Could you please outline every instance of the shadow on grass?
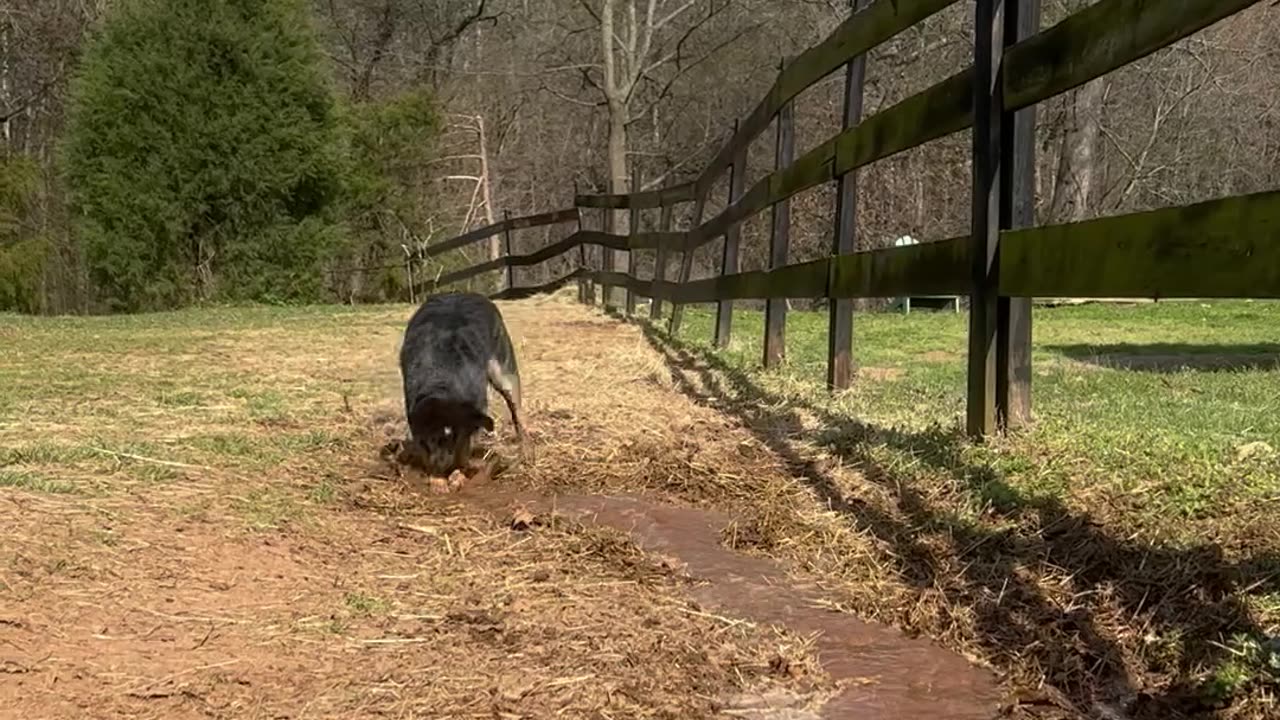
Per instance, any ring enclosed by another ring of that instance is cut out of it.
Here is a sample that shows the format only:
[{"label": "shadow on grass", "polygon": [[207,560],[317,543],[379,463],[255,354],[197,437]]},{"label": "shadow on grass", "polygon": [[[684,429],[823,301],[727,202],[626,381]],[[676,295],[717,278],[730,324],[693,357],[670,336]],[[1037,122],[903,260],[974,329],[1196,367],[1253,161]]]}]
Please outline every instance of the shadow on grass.
[{"label": "shadow on grass", "polygon": [[1102,367],[1164,373],[1177,372],[1185,370],[1227,372],[1263,369],[1275,369],[1280,366],[1280,344],[1265,343],[1253,344],[1190,344],[1168,343],[1138,344],[1121,343],[1102,345],[1049,345],[1047,349],[1073,360]]},{"label": "shadow on grass", "polygon": [[[1240,595],[1280,589],[1280,558],[1269,554],[1245,563],[1228,562],[1219,546],[1169,547],[1113,536],[1087,515],[1071,511],[1055,498],[1027,496],[1006,482],[993,468],[966,462],[960,432],[938,428],[913,433],[870,425],[808,405],[825,429],[812,439],[888,492],[889,505],[844,495],[825,472],[795,448],[788,438],[804,433],[800,415],[788,399],[762,389],[744,372],[705,350],[685,344],[652,325],[640,323],[649,342],[661,353],[678,387],[697,402],[737,417],[829,506],[886,544],[903,579],[920,590],[920,603],[941,601],[976,619],[976,640],[999,668],[1034,682],[1037,668],[1045,674],[1047,688],[1021,696],[1010,711],[1014,716],[1052,718],[1098,717],[1148,719],[1217,717],[1213,688],[1205,684],[1203,671],[1227,660],[1231,652],[1223,646],[1235,633],[1262,635]],[[872,450],[880,445],[904,453],[951,479],[961,492],[991,504],[983,520],[971,520],[941,500],[937,488],[884,466]],[[937,635],[947,629],[927,623],[914,629]]]}]

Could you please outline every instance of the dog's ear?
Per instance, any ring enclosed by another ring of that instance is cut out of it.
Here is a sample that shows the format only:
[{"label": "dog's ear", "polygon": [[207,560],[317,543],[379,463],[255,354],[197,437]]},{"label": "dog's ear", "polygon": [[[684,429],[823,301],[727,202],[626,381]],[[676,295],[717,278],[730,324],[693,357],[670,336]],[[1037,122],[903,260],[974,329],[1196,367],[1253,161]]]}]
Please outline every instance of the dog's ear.
[{"label": "dog's ear", "polygon": [[421,428],[426,429],[443,427],[472,428],[484,428],[490,432],[494,431],[494,420],[485,413],[468,404],[434,398],[421,398],[414,406],[409,418],[411,428]]},{"label": "dog's ear", "polygon": [[432,428],[440,427],[444,424],[441,417],[445,409],[437,399],[428,397],[419,397],[414,402],[408,414],[407,420],[410,427],[415,433],[427,431]]},{"label": "dog's ear", "polygon": [[493,432],[495,427],[493,419],[489,415],[480,412],[476,412],[473,419],[475,427],[482,427],[489,432]]}]

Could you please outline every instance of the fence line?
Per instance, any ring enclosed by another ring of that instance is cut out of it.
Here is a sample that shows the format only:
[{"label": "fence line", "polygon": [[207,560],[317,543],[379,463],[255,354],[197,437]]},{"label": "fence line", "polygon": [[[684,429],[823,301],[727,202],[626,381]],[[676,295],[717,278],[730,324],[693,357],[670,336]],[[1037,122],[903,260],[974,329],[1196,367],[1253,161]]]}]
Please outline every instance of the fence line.
[{"label": "fence line", "polygon": [[515,218],[505,217],[502,221],[470,231],[464,234],[442,242],[428,246],[420,251],[416,259],[426,259],[479,242],[499,234],[504,234],[517,230],[575,221],[580,217],[578,207]]},{"label": "fence line", "polygon": [[[666,188],[625,194],[576,194],[574,209],[510,219],[427,248],[426,258],[502,233],[508,238],[507,255],[442,276],[442,285],[506,267],[509,285],[497,297],[521,297],[577,280],[581,300],[594,303],[594,285],[603,287],[602,305],[615,309],[614,287],[625,290],[624,313],[634,314],[636,295],[651,297],[650,319],[660,319],[664,300],[672,303],[670,330],[679,331],[683,304],[716,302],[715,345],[730,343],[734,300],[766,299],[764,364],[775,367],[785,357],[785,298],[831,298],[827,384],[833,389],[847,388],[853,377],[851,298],[967,294],[970,300],[967,430],[976,437],[1018,425],[1030,418],[1030,297],[1045,296],[1164,298],[1183,297],[1280,298],[1280,192],[1267,192],[1069,224],[1033,227],[1035,105],[1126,65],[1252,5],[1259,0],[1184,0],[1155,4],[1141,0],[1103,0],[1041,31],[1040,0],[976,0],[974,65],[865,119],[860,118],[865,56],[873,48],[950,5],[956,0],[876,0],[854,13],[827,38],[781,68],[776,83],[695,180]],[[966,128],[973,128],[972,228],[969,236],[854,253],[857,169]],[[805,263],[787,264],[789,198],[832,180],[840,184],[831,257]],[[845,125],[838,134],[795,159],[792,101],[798,94],[845,65]],[[539,288],[513,288],[511,268],[538,264],[588,244],[602,247],[602,268],[587,268],[585,250],[579,250],[579,269]],[[739,224],[767,208],[773,211],[768,271],[739,272]],[[508,237],[517,229],[577,219],[578,229],[564,239],[522,256],[512,254]],[[747,149],[776,119],[775,168],[749,188],[745,187]],[[723,239],[719,276],[690,281],[694,250]],[[703,219],[708,193],[723,174],[729,173],[729,205],[715,216]],[[657,251],[653,279],[636,278],[634,251]],[[673,207],[694,202],[692,227],[673,231]],[[631,211],[631,234],[612,233],[612,209]],[[662,216],[657,232],[639,232],[642,211],[660,208]],[[580,209],[602,210],[603,230],[583,230]],[[665,277],[671,253],[683,253],[676,281]],[[615,270],[613,252],[632,253],[627,273]]]},{"label": "fence line", "polygon": [[[505,256],[510,257],[512,253],[512,233],[519,230],[580,221],[579,209],[577,207],[513,218],[505,211],[503,220],[437,243],[418,247],[405,254],[404,259],[398,262],[367,265],[357,265],[328,268],[325,272],[331,277],[359,272],[394,270],[405,270],[409,277],[409,289],[412,297],[416,286],[414,264],[457,250],[502,234]],[[428,282],[437,286],[465,280],[492,270],[507,268],[506,287],[514,286],[514,274],[500,257],[459,271],[445,274]],[[561,251],[549,252],[552,248],[543,248],[541,259],[528,261],[524,265],[532,265],[556,256]],[[613,243],[611,238],[599,238],[600,243]],[[571,249],[577,245],[568,245],[563,250]],[[625,250],[625,242],[620,245]]]}]

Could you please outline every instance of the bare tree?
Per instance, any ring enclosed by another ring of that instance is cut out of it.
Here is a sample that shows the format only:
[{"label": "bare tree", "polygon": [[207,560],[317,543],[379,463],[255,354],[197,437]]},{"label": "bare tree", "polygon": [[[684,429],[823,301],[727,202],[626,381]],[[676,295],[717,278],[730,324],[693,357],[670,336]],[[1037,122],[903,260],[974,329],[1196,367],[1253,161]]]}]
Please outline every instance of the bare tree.
[{"label": "bare tree", "polygon": [[1065,118],[1062,124],[1060,147],[1050,203],[1049,218],[1051,222],[1066,222],[1082,220],[1088,216],[1096,169],[1095,159],[1101,128],[1101,115],[1108,79],[1104,76],[1087,83],[1073,93],[1066,106]]},{"label": "bare tree", "polygon": [[[450,181],[460,181],[471,184],[472,188],[467,204],[466,212],[458,230],[465,233],[482,211],[486,226],[494,224],[495,217],[492,199],[492,186],[489,169],[490,164],[484,119],[482,115],[455,115],[451,117],[451,128],[465,134],[469,139],[474,135],[474,144],[470,153],[465,149],[460,153],[443,156],[437,160],[443,162],[467,162],[476,164],[476,175],[458,174],[445,175],[444,179]],[[489,240],[489,259],[494,260],[502,255],[501,239],[496,235]]]},{"label": "bare tree", "polygon": [[352,98],[357,101],[368,101],[380,86],[399,88],[423,84],[438,90],[444,59],[471,33],[483,25],[498,22],[498,15],[492,12],[493,0],[315,0],[315,7],[330,35],[331,59],[340,70]]},{"label": "bare tree", "polygon": [[[757,26],[752,23],[710,44],[695,42],[699,33],[708,30],[734,6],[733,0],[577,0],[594,24],[598,45],[595,59],[581,63],[568,63],[556,69],[577,74],[585,86],[598,94],[595,100],[575,99],[579,104],[604,107],[607,117],[607,146],[608,188],[611,193],[626,193],[630,185],[629,134],[634,122],[655,118],[659,103],[668,97],[675,82]],[[615,227],[625,232],[627,219],[620,213]]]},{"label": "bare tree", "polygon": [[[638,168],[642,190],[689,179],[718,150],[735,118],[747,114],[775,79],[778,58],[799,53],[821,39],[851,13],[851,0],[310,0],[325,36],[336,81],[357,106],[429,87],[448,122],[433,163],[413,171],[413,218],[383,215],[397,243],[408,225],[418,238],[450,233],[494,220],[504,209],[518,215],[566,204],[574,188],[623,192]],[[1098,81],[1041,104],[1038,202],[1042,221],[1070,220],[1276,187],[1280,175],[1280,8],[1263,3]],[[23,155],[42,167],[39,211],[32,224],[71,255],[54,153],[62,128],[63,96],[87,28],[112,0],[0,0],[0,155]],[[926,240],[964,232],[968,191],[967,138],[961,133],[864,167],[858,205],[861,247],[877,247],[904,233]],[[892,39],[869,55],[865,105],[868,116],[924,89],[971,61],[971,8],[958,3]],[[839,132],[842,85],[835,76],[800,94],[794,107],[800,153]],[[833,202],[827,187],[797,196],[792,207],[792,259],[810,259],[828,253]],[[743,229],[743,267],[763,267],[767,226],[749,223]],[[749,183],[772,167],[769,132],[749,148]],[[1050,0],[1044,4],[1046,27],[1095,0]],[[548,238],[532,232],[514,235],[516,252],[527,252]],[[576,258],[558,258],[537,271],[561,275]],[[710,252],[698,255],[695,277],[715,270]],[[726,192],[716,187],[709,213],[723,204]],[[628,230],[624,213],[615,227]]]}]

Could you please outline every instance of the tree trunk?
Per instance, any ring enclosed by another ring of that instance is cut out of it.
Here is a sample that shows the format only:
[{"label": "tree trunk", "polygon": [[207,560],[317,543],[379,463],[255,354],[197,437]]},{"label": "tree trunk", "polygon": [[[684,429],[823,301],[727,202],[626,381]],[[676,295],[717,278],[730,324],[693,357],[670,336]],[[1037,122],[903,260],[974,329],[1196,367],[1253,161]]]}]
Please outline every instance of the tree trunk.
[{"label": "tree trunk", "polygon": [[[623,194],[628,192],[626,107],[620,102],[615,102],[611,100],[608,104],[609,117],[607,158],[609,170],[609,192],[613,194]],[[603,269],[607,272],[623,272],[628,266],[629,252],[625,251],[602,250],[605,260]],[[625,235],[629,234],[629,213],[624,210],[606,210],[611,216],[611,231],[616,234]],[[611,296],[616,296],[617,288],[606,286],[606,292]],[[601,299],[606,307],[611,306],[613,297],[606,297]]]},{"label": "tree trunk", "polygon": [[13,111],[10,104],[12,99],[11,86],[11,75],[9,54],[11,26],[7,20],[0,27],[0,112],[5,113],[4,117],[0,121],[0,137],[4,141],[3,156],[7,156],[11,149],[12,140],[11,129],[11,115]]},{"label": "tree trunk", "polygon": [[[609,193],[620,194],[627,192],[628,183],[627,160],[627,102],[630,92],[630,79],[622,83],[615,51],[615,0],[604,0],[599,14],[604,81],[603,91],[605,96],[608,116],[607,160],[609,169]],[[605,272],[611,272],[627,265],[626,253],[604,250]],[[612,231],[618,234],[628,234],[629,230],[626,211],[605,210],[612,213],[611,221]],[[614,288],[605,286],[606,297],[601,299],[605,307],[613,306],[612,299]],[[632,41],[635,36],[633,26]]]},{"label": "tree trunk", "polygon": [[[628,192],[629,180],[627,157],[627,149],[628,133],[626,125],[626,109],[621,102],[610,102],[608,106],[609,118],[608,149],[609,177],[609,193],[622,194]],[[628,213],[624,211],[615,211],[614,226],[616,233],[625,234],[629,231]]]},{"label": "tree trunk", "polygon": [[1069,101],[1049,212],[1049,222],[1055,223],[1079,221],[1088,217],[1096,163],[1095,158],[1100,129],[1102,107],[1106,86],[1105,78],[1098,78],[1087,83],[1077,90]]},{"label": "tree trunk", "polygon": [[[492,225],[495,221],[492,199],[492,191],[490,179],[486,132],[483,114],[477,114],[475,118],[478,138],[480,163],[480,178],[482,197],[485,211],[486,225]],[[489,260],[496,260],[502,255],[502,249],[499,236],[494,234],[489,240]]]}]

